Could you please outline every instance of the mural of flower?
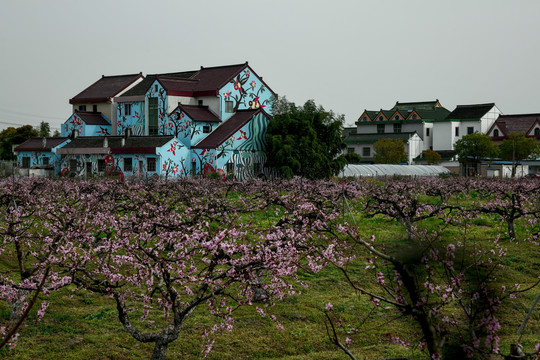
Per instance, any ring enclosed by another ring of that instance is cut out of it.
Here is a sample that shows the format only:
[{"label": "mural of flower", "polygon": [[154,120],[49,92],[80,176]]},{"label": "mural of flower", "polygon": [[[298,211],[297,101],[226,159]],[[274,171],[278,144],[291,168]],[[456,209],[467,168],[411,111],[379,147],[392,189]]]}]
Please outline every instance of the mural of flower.
[{"label": "mural of flower", "polygon": [[247,69],[246,72],[246,76],[249,77],[250,77],[251,74],[249,69]]},{"label": "mural of flower", "polygon": [[178,171],[178,167],[177,166],[173,166],[172,169],[172,170],[175,175]]},{"label": "mural of flower", "polygon": [[241,85],[239,81],[239,79],[236,79],[234,86],[234,89],[237,90],[241,90]]},{"label": "mural of flower", "polygon": [[166,164],[163,164],[162,167],[163,170],[166,170],[167,166]]},{"label": "mural of flower", "polygon": [[245,131],[240,130],[240,137],[236,140],[240,140],[244,139],[247,140],[247,136],[246,132],[243,132]]},{"label": "mural of flower", "polygon": [[252,89],[255,89],[256,87],[256,82],[254,81],[252,81],[251,84]]},{"label": "mural of flower", "polygon": [[173,142],[171,145],[171,148],[166,151],[171,152],[172,152],[173,156],[175,156],[176,147],[176,143]]},{"label": "mural of flower", "polygon": [[231,93],[230,89],[229,91],[228,91],[224,93],[223,92],[224,99],[228,99],[230,97]]}]

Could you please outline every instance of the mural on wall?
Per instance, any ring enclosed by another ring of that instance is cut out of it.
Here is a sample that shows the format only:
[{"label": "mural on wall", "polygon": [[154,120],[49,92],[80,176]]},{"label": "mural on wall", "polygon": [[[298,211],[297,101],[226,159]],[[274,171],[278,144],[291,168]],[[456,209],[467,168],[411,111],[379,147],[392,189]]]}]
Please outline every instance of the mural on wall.
[{"label": "mural on wall", "polygon": [[64,124],[61,130],[61,136],[66,137],[70,135],[73,131],[74,130],[78,131],[79,134],[83,134],[83,127],[84,123],[82,119],[75,113],[64,123]]},{"label": "mural on wall", "polygon": [[203,126],[209,126],[210,132],[213,131],[214,124],[210,122],[201,122],[192,120],[188,115],[180,110],[178,109],[171,114],[170,114],[166,123],[164,135],[173,135],[182,140],[185,144],[189,146],[193,143],[197,142],[204,137],[203,130]]},{"label": "mural on wall", "polygon": [[[255,109],[264,108],[267,112],[271,113],[271,106],[270,106],[273,96],[263,84],[261,80],[251,73],[248,67],[235,78],[231,80],[229,84],[222,89],[223,101],[232,101],[234,112],[238,111],[240,109]],[[221,107],[225,110],[225,105]]]},{"label": "mural on wall", "polygon": [[[131,128],[132,135],[137,136],[141,136],[145,135],[145,128],[144,124],[145,120],[144,102],[126,102],[120,104],[117,109],[117,119],[119,119],[117,122],[117,135],[124,135],[127,128]],[[127,115],[125,113],[125,104],[130,105],[131,110],[131,114]]]},{"label": "mural on wall", "polygon": [[262,151],[242,151],[234,150],[228,162],[233,164],[234,170],[234,177],[239,180],[244,180],[256,177],[263,176],[268,178],[272,176],[271,170],[264,167],[266,160],[266,153]]},{"label": "mural on wall", "polygon": [[[62,158],[60,176],[80,177],[97,176],[104,174],[110,176],[119,175],[122,181],[124,180],[124,174],[120,166],[120,165],[123,160],[119,155],[95,154],[86,154],[82,155],[74,154],[69,154]],[[104,172],[98,172],[98,160],[104,160]],[[86,167],[88,163],[91,167]]]},{"label": "mural on wall", "polygon": [[[245,138],[245,141],[237,146],[237,150],[264,150],[266,147],[266,132],[268,125],[269,120],[263,114],[259,113],[247,124],[247,132],[250,136]],[[240,129],[241,134],[247,133]]]},{"label": "mural on wall", "polygon": [[29,158],[29,166],[32,167],[38,165],[43,165],[45,158],[48,158],[48,165],[54,167],[58,164],[59,156],[53,153],[47,152],[20,152],[17,157],[17,167],[22,169],[23,162],[23,158]]},{"label": "mural on wall", "polygon": [[[147,93],[146,98],[148,99],[153,98],[157,98],[157,135],[169,135],[170,133],[168,129],[168,115],[167,111],[168,107],[168,101],[165,90],[156,80],[151,88],[152,90]],[[150,134],[150,111],[149,113],[149,136]],[[147,104],[150,102],[147,99]]]},{"label": "mural on wall", "polygon": [[66,137],[70,136],[75,129],[79,134],[81,136],[100,136],[111,135],[111,125],[90,125],[86,124],[82,118],[75,112],[61,127],[61,136]]},{"label": "mural on wall", "polygon": [[[232,168],[235,178],[242,180],[262,175],[268,177],[272,176],[271,170],[263,167],[266,161],[266,155],[264,151],[266,144],[265,136],[268,123],[267,117],[260,112],[250,121],[214,150],[207,150],[205,149],[193,152],[194,158],[199,163],[198,172],[202,171],[206,175],[212,172],[217,172],[221,174],[225,174],[223,170]],[[234,176],[231,174],[226,174],[227,176]]]},{"label": "mural on wall", "polygon": [[160,155],[161,162],[160,175],[166,178],[171,177],[177,177],[189,175],[189,150],[182,142],[175,138],[160,148],[156,150],[156,153]]}]

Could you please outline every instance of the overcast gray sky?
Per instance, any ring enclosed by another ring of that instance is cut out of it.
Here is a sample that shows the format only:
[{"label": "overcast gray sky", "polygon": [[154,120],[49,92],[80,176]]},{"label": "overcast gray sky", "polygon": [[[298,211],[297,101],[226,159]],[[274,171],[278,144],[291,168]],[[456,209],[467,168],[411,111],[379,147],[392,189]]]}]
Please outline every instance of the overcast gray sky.
[{"label": "overcast gray sky", "polygon": [[345,115],[347,124],[352,125],[365,109],[376,110],[390,107],[397,101],[421,101],[438,99],[449,111],[459,104],[495,102],[504,114],[540,112],[540,4],[539,0],[406,0],[341,1],[295,0],[249,1],[97,0],[90,1],[53,0],[3,1],[0,17],[1,68],[0,97],[0,128],[26,124],[37,125],[43,119],[56,128],[70,116],[71,110],[68,100],[105,74],[154,73],[191,70],[201,67],[248,62],[274,91],[301,105],[310,98],[326,108]]}]

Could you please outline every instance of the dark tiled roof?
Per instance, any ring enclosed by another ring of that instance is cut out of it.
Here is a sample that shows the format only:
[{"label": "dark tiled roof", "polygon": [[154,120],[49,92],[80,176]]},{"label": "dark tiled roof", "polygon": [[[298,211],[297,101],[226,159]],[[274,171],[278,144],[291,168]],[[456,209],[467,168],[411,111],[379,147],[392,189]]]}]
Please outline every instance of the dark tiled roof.
[{"label": "dark tiled roof", "polygon": [[169,73],[157,74],[151,74],[147,75],[144,79],[132,88],[127,91],[121,95],[121,97],[145,95],[148,90],[154,81],[159,77],[164,77],[174,79],[190,79],[190,77],[194,75],[197,71],[188,71],[184,72]]},{"label": "dark tiled roof", "polygon": [[87,112],[75,111],[75,115],[76,114],[82,119],[85,124],[90,125],[111,125],[111,124],[101,112]]},{"label": "dark tiled roof", "polygon": [[540,114],[526,114],[504,115],[500,115],[498,119],[495,122],[493,126],[497,126],[500,128],[504,135],[508,135],[512,133],[528,133],[536,122],[540,120]]},{"label": "dark tiled roof", "polygon": [[[110,148],[110,153],[146,153],[155,154],[155,149],[164,145],[175,137],[171,136],[131,136],[126,138],[122,136],[109,136],[105,137],[101,136],[80,136],[74,139],[68,144],[62,148],[61,152],[65,153],[69,153],[70,149],[85,149]],[[122,147],[122,139],[125,139],[125,143]],[[108,146],[104,146],[106,140]]]},{"label": "dark tiled roof", "polygon": [[190,79],[184,79],[170,78],[158,76],[156,77],[167,91],[169,93],[179,92],[180,93],[184,93],[188,96],[192,94],[198,84],[198,81]]},{"label": "dark tiled roof", "polygon": [[446,119],[479,119],[496,105],[493,103],[487,103],[485,104],[462,105],[458,105],[451,113],[447,115]]},{"label": "dark tiled roof", "polygon": [[385,139],[389,138],[392,139],[402,139],[405,144],[410,137],[417,132],[406,132],[404,133],[394,133],[374,134],[376,133],[368,134],[348,133],[343,139],[346,144],[372,144],[381,139]]},{"label": "dark tiled roof", "polygon": [[[199,70],[174,73],[168,73],[149,75],[141,82],[131,89],[125,92],[122,96],[137,96],[144,95],[155,80],[159,79],[162,84],[167,91],[187,91],[192,92],[191,96],[197,96],[197,92],[215,91],[236,75],[247,66],[247,62],[242,64],[205,68],[203,67]],[[189,80],[183,82],[173,80]]]},{"label": "dark tiled roof", "polygon": [[420,115],[421,119],[436,120],[441,120],[446,118],[450,113],[450,111],[445,108],[441,107],[440,107],[429,110],[423,109],[414,110]]},{"label": "dark tiled roof", "polygon": [[240,110],[219,126],[211,133],[192,148],[203,149],[215,149],[251,120],[255,115],[261,112],[266,116],[269,117],[263,109],[255,109],[253,110]]},{"label": "dark tiled roof", "polygon": [[104,76],[93,84],[71,99],[69,101],[70,104],[93,102],[101,102],[106,101],[115,96],[138,79],[142,78],[142,74],[131,74],[129,75]]},{"label": "dark tiled roof", "polygon": [[45,137],[47,138],[39,137],[34,137],[29,139],[23,143],[15,147],[14,151],[18,152],[27,151],[35,151],[39,152],[50,151],[55,147],[69,139],[65,137]]},{"label": "dark tiled roof", "polygon": [[[191,119],[195,121],[210,122],[221,122],[221,120],[208,109],[208,106],[195,106],[178,104],[180,105],[176,108],[187,114]],[[177,110],[175,109],[173,112]]]},{"label": "dark tiled roof", "polygon": [[[149,75],[142,81],[131,89],[125,92],[121,97],[136,96],[145,95],[149,88],[157,78],[167,91],[180,92],[184,96],[191,96],[195,97],[200,96],[216,95],[216,91],[230,81],[249,65],[246,63],[231,65],[212,67],[202,67],[198,70],[174,73],[169,73]],[[265,84],[269,91],[273,92],[269,87]],[[249,70],[253,73],[255,71]]]},{"label": "dark tiled roof", "polygon": [[226,66],[212,67],[207,68],[201,67],[200,71],[191,78],[194,79],[199,80],[199,83],[196,89],[197,92],[214,91],[218,89],[234,78],[235,76],[247,66],[247,62],[242,64],[239,64]]},{"label": "dark tiled roof", "polygon": [[409,110],[432,110],[436,108],[439,104],[439,100],[438,99],[434,101],[416,102],[401,102],[400,104],[399,100],[391,109],[392,110],[408,111]]}]

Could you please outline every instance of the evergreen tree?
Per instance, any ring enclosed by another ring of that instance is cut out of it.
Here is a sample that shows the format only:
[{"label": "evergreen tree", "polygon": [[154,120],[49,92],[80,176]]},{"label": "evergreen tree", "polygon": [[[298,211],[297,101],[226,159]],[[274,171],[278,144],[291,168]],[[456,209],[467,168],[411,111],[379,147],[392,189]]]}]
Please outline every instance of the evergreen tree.
[{"label": "evergreen tree", "polygon": [[344,117],[325,110],[322,106],[317,106],[313,100],[309,100],[301,107],[289,102],[284,98],[274,101],[273,108],[276,114],[269,124],[266,137],[268,145],[267,150],[268,159],[267,165],[275,168],[282,177],[302,176],[310,179],[327,178],[338,174],[348,162],[358,162],[359,156],[342,154],[346,146],[342,138]]}]

